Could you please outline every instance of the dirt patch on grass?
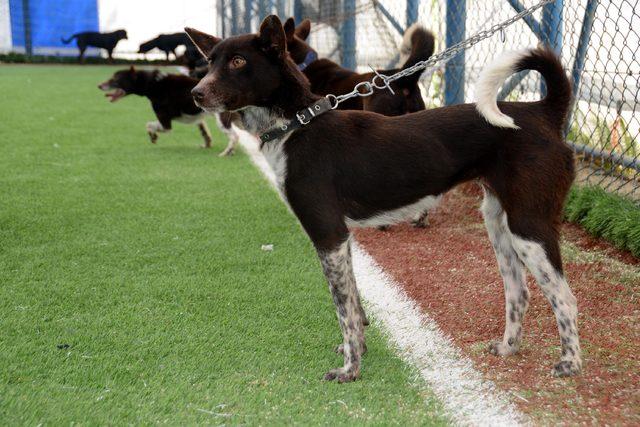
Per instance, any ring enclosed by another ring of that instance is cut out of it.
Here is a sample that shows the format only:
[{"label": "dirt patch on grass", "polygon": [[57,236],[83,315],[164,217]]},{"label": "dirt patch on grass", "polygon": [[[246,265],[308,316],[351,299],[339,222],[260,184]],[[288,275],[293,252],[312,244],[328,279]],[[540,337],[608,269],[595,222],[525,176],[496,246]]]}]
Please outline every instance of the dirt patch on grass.
[{"label": "dirt patch on grass", "polygon": [[569,379],[556,379],[551,376],[551,368],[560,357],[559,338],[551,308],[531,278],[527,280],[532,294],[530,307],[524,322],[524,338],[520,354],[507,358],[492,356],[486,350],[489,343],[502,337],[504,322],[503,287],[493,252],[478,209],[482,196],[475,185],[465,185],[449,193],[441,206],[431,217],[431,227],[421,230],[405,225],[394,226],[388,231],[360,230],[356,233],[357,239],[386,271],[391,274],[472,360],[485,375],[514,396],[513,400],[528,414],[540,422],[640,425],[640,326],[640,264],[633,256],[591,237],[574,225],[564,225],[563,252],[567,277],[579,304],[579,324],[585,363],[583,375]]}]

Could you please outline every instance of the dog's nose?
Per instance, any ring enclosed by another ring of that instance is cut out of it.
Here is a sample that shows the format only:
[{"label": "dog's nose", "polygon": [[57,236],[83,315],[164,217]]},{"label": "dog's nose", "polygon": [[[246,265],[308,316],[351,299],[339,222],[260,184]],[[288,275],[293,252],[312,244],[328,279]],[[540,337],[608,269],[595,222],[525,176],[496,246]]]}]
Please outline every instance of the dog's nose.
[{"label": "dog's nose", "polygon": [[204,98],[204,93],[201,88],[196,87],[192,89],[191,93],[193,97],[196,102],[201,102]]}]

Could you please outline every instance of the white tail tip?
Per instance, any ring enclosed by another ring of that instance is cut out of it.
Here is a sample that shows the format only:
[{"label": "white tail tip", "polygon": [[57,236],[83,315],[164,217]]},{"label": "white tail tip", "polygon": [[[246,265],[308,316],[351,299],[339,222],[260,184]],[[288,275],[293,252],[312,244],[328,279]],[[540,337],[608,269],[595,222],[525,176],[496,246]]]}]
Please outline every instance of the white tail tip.
[{"label": "white tail tip", "polygon": [[496,98],[499,90],[506,79],[517,71],[516,66],[520,60],[528,54],[530,50],[526,50],[506,52],[483,69],[476,84],[476,108],[480,115],[484,117],[489,123],[495,126],[505,128],[520,129],[515,123],[513,118],[501,112],[498,107]]}]

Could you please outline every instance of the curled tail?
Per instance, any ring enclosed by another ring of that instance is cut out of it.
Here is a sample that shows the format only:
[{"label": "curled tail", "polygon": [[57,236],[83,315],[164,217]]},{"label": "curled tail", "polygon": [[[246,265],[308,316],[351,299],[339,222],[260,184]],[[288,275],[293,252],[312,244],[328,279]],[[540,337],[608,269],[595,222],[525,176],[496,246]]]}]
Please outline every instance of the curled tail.
[{"label": "curled tail", "polygon": [[66,39],[62,37],[61,38],[62,43],[67,44],[69,44],[73,39],[77,38],[78,34],[75,34],[73,35],[67,39]]},{"label": "curled tail", "polygon": [[546,107],[550,121],[560,128],[564,126],[568,113],[572,95],[571,84],[566,75],[559,59],[555,53],[548,48],[537,48],[519,51],[507,52],[482,70],[476,86],[476,107],[478,111],[490,124],[499,127],[519,129],[511,117],[501,112],[496,101],[497,93],[506,79],[512,74],[526,70],[534,70],[539,72],[544,78],[547,88],[547,96],[541,101]]},{"label": "curled tail", "polygon": [[[433,34],[418,23],[415,23],[405,31],[400,49],[400,57],[403,62],[402,68],[403,70],[412,66],[421,61],[427,60],[434,53],[435,43],[435,39]],[[400,85],[404,81],[409,83],[417,81],[422,73],[417,73],[399,80]]]}]

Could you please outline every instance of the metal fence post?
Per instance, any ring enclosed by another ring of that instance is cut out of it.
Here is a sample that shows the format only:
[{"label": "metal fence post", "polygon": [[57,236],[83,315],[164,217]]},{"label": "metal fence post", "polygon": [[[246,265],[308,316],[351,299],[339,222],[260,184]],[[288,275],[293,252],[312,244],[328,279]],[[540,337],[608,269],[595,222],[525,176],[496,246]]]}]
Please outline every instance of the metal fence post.
[{"label": "metal fence post", "polygon": [[31,27],[30,10],[29,0],[22,0],[22,8],[23,20],[24,32],[25,52],[27,56],[32,56],[33,52],[32,39]]},{"label": "metal fence post", "polygon": [[218,3],[218,8],[217,13],[219,20],[219,26],[217,30],[219,34],[219,37],[225,38],[227,37],[226,28],[226,17],[225,13],[226,7],[226,0],[220,0]]},{"label": "metal fence post", "polygon": [[238,34],[238,6],[237,2],[240,0],[231,0],[230,9],[231,9],[230,28],[231,35],[235,35]]},{"label": "metal fence post", "polygon": [[417,21],[419,12],[419,0],[407,0],[406,11],[406,26],[407,28]]},{"label": "metal fence post", "polygon": [[[465,53],[463,51],[448,62],[445,69],[445,95],[444,97],[445,105],[450,105],[464,103],[465,65]],[[466,0],[447,0],[446,5],[446,44],[447,48],[452,46],[464,40],[465,36],[466,16]]]},{"label": "metal fence post", "polygon": [[242,22],[243,20],[242,28],[242,32],[246,33],[250,33],[251,31],[251,18],[252,12],[251,8],[252,6],[253,0],[244,0],[244,12],[242,15]]},{"label": "metal fence post", "polygon": [[265,0],[258,0],[258,21],[261,22],[267,15],[267,1]]},{"label": "metal fence post", "polygon": [[569,114],[570,114],[566,124],[565,134],[568,134],[570,129],[573,112],[573,108],[579,95],[579,88],[581,77],[590,40],[595,15],[599,0],[588,0],[585,10],[579,40],[571,73],[573,94],[573,99]]},{"label": "metal fence post", "polygon": [[286,16],[285,1],[286,0],[276,0],[276,7],[277,13],[280,19],[283,21],[289,17]]},{"label": "metal fence post", "polygon": [[294,17],[296,24],[300,23],[305,17],[303,16],[304,12],[303,7],[302,0],[294,0]]},{"label": "metal fence post", "polygon": [[356,0],[344,0],[343,7],[343,14],[345,18],[341,28],[342,60],[342,66],[349,69],[355,69],[357,64],[356,63],[356,17],[355,13],[356,5]]},{"label": "metal fence post", "polygon": [[[560,56],[562,51],[563,14],[563,0],[557,0],[544,6],[542,10],[542,17],[541,28],[543,35],[543,42],[550,47]],[[541,82],[541,95],[543,98],[546,94],[546,86],[543,80]]]}]

